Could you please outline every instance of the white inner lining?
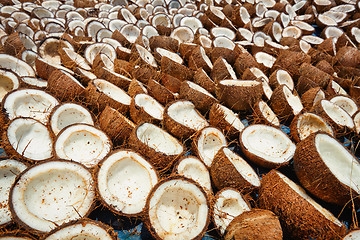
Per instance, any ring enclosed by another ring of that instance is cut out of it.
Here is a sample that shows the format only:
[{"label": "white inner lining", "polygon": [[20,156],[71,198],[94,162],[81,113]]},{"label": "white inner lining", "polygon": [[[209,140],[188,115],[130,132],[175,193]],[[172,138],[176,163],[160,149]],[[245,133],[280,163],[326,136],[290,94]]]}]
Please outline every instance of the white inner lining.
[{"label": "white inner lining", "polygon": [[211,191],[211,184],[210,175],[208,170],[204,164],[198,159],[190,156],[182,160],[181,161],[177,166],[177,170],[178,174],[182,175],[188,178],[192,179],[201,185],[205,190],[210,191]]},{"label": "white inner lining", "polygon": [[164,107],[153,98],[150,96],[146,94],[137,94],[134,99],[136,105],[143,108],[149,115],[157,119],[161,120],[163,119]]},{"label": "white inner lining", "polygon": [[245,127],[239,118],[237,114],[236,114],[231,110],[223,105],[217,104],[217,107],[221,109],[223,112],[225,116],[225,120],[235,128],[236,130],[241,131],[245,128]]},{"label": "white inner lining", "polygon": [[298,130],[300,140],[302,140],[309,136],[311,134],[318,131],[323,131],[328,133],[332,135],[334,134],[332,129],[330,125],[329,125],[320,117],[312,113],[305,113],[301,115],[300,115],[297,121],[297,132]]},{"label": "white inner lining", "polygon": [[350,128],[354,128],[354,123],[352,119],[348,113],[340,107],[334,103],[331,102],[327,100],[322,100],[321,102],[321,106],[322,106],[326,114],[337,124],[341,126],[346,126]]},{"label": "white inner lining", "polygon": [[303,107],[302,103],[299,97],[298,96],[293,94],[290,89],[286,86],[282,88],[286,99],[288,103],[291,107],[293,111],[293,114],[296,115],[300,113],[302,111]]},{"label": "white inner lining", "polygon": [[131,97],[123,90],[115,85],[105,80],[99,79],[95,79],[94,82],[94,84],[99,91],[105,94],[111,98],[125,105],[130,105],[131,101]]},{"label": "white inner lining", "polygon": [[206,166],[210,167],[214,157],[221,147],[227,145],[227,142],[225,137],[221,131],[216,128],[211,127],[207,127],[202,130],[199,138],[197,142],[198,153],[205,164]]}]

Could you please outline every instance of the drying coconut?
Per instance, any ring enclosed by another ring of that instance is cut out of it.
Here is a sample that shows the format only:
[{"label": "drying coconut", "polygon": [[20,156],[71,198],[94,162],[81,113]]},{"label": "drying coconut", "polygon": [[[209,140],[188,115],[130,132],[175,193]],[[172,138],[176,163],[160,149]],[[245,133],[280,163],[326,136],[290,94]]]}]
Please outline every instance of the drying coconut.
[{"label": "drying coconut", "polygon": [[88,46],[87,46],[84,52],[84,57],[88,62],[88,63],[92,65],[95,58],[97,56],[101,53],[105,54],[110,58],[113,63],[117,55],[115,49],[110,44],[106,43],[94,43]]},{"label": "drying coconut", "polygon": [[21,56],[22,53],[25,49],[25,47],[19,36],[19,34],[18,32],[14,32],[8,36],[3,45],[5,52],[6,53],[8,54],[16,57]]},{"label": "drying coconut", "polygon": [[195,71],[200,68],[204,69],[204,71],[209,72],[212,70],[213,66],[212,62],[206,54],[206,53],[203,47],[199,46],[198,46],[193,49],[191,54],[190,55],[188,63],[189,68]]},{"label": "drying coconut", "polygon": [[2,100],[7,93],[15,89],[19,88],[20,83],[19,78],[16,74],[11,71],[6,70],[4,69],[0,69],[0,101]]},{"label": "drying coconut", "polygon": [[306,63],[304,63],[300,66],[299,71],[300,75],[306,77],[310,79],[321,87],[326,87],[333,78],[332,77],[332,76],[315,67],[310,64]]},{"label": "drying coconut", "polygon": [[0,239],[3,240],[13,239],[14,240],[33,240],[37,239],[35,238],[31,235],[25,232],[20,233],[17,231],[13,231],[15,232],[11,232],[0,234]]},{"label": "drying coconut", "polygon": [[101,79],[96,79],[91,81],[85,91],[85,96],[87,100],[87,104],[89,104],[95,111],[100,112],[104,110],[107,105],[117,110],[122,113],[128,112],[131,101],[131,98],[125,91],[111,83],[105,80]]},{"label": "drying coconut", "polygon": [[260,207],[273,211],[279,217],[284,233],[284,238],[289,239],[309,239],[309,237],[316,239],[339,239],[339,236],[346,232],[345,226],[327,210],[321,206],[310,197],[306,193],[302,188],[280,172],[273,170],[264,176],[262,180],[258,199]]},{"label": "drying coconut", "polygon": [[327,61],[326,60],[322,60],[320,61],[314,66],[321,70],[331,75],[333,75],[335,71],[331,64]]},{"label": "drying coconut", "polygon": [[164,86],[162,85],[158,82],[152,79],[151,78],[148,82],[147,87],[149,94],[162,104],[165,105],[177,99],[177,96]]},{"label": "drying coconut", "polygon": [[277,69],[270,75],[269,79],[269,83],[272,88],[275,89],[280,85],[286,85],[290,90],[294,90],[294,82],[290,74],[286,71],[281,69]]},{"label": "drying coconut", "polygon": [[183,65],[176,62],[169,58],[165,56],[164,55],[161,59],[161,71],[165,73],[175,77],[181,80],[191,80],[193,76],[193,72],[190,69]]},{"label": "drying coconut", "polygon": [[309,111],[310,110],[311,110],[314,105],[319,101],[323,99],[325,99],[325,94],[323,90],[319,87],[315,87],[317,88],[312,88],[305,92],[301,97],[301,101],[305,109]]},{"label": "drying coconut", "polygon": [[132,72],[131,73],[132,77],[145,84],[148,84],[149,81],[157,77],[159,73],[155,69],[151,67],[135,65]]},{"label": "drying coconut", "polygon": [[355,125],[355,129],[357,134],[360,134],[360,111],[359,111],[355,113],[354,112],[353,119]]},{"label": "drying coconut", "polygon": [[259,65],[255,59],[249,52],[244,52],[246,53],[241,53],[236,60],[235,65],[234,63],[234,68],[238,76],[242,76],[242,75],[246,69],[251,67],[255,67],[259,68]]},{"label": "drying coconut", "polygon": [[293,93],[286,85],[281,85],[275,89],[270,100],[270,104],[271,108],[277,115],[285,120],[291,119],[298,114],[303,110],[303,106],[300,98],[297,94],[295,89]]},{"label": "drying coconut", "polygon": [[168,169],[172,165],[175,160],[182,156],[184,149],[181,143],[168,133],[162,129],[150,123],[142,123],[135,128],[130,135],[128,143],[131,148],[137,151],[147,158],[150,162],[150,163],[154,165],[156,169],[163,170]]},{"label": "drying coconut", "polygon": [[95,188],[92,176],[89,170],[82,165],[77,163],[63,160],[55,160],[40,163],[33,166],[22,172],[11,189],[9,198],[10,208],[16,222],[25,228],[39,233],[48,232],[60,225],[67,222],[85,217],[91,212],[95,198]]},{"label": "drying coconut", "polygon": [[[225,59],[229,64],[233,66],[233,64],[236,71],[237,66],[235,65],[238,57],[239,57],[241,53],[244,53],[242,51],[238,51],[236,46],[232,46],[231,48],[228,48],[220,46],[214,46],[211,50],[210,54],[210,58],[213,63],[215,63],[217,59],[221,57]],[[231,41],[229,42],[233,44],[233,42]],[[226,39],[228,38],[222,37]],[[250,54],[249,55],[252,57]]]},{"label": "drying coconut", "polygon": [[137,153],[130,150],[118,150],[113,152],[101,162],[98,170],[96,176],[97,189],[100,196],[100,200],[114,213],[133,217],[138,216],[144,211],[146,200],[151,190],[158,181],[157,173],[149,162]]},{"label": "drying coconut", "polygon": [[93,60],[92,67],[93,68],[95,69],[99,67],[103,67],[108,69],[112,71],[114,71],[114,63],[107,55],[103,53],[99,53]]},{"label": "drying coconut", "polygon": [[343,240],[355,240],[360,239],[360,231],[359,229],[355,229],[357,230],[354,230],[345,235],[342,239]]},{"label": "drying coconut", "polygon": [[131,97],[133,97],[138,94],[148,94],[148,91],[146,87],[139,81],[135,79],[133,79],[130,84],[128,88],[128,95]]},{"label": "drying coconut", "polygon": [[66,40],[53,37],[49,37],[44,40],[39,46],[38,51],[40,57],[44,59],[48,62],[54,65],[59,65],[61,64],[61,60],[60,55],[57,51],[63,48],[67,48],[74,51],[74,47],[67,41]]},{"label": "drying coconut", "polygon": [[261,100],[256,103],[253,108],[253,117],[255,122],[273,126],[276,127],[280,127],[280,122],[278,118],[271,108],[269,107],[267,103]]},{"label": "drying coconut", "polygon": [[319,116],[315,114],[306,112],[298,115],[294,117],[294,118],[290,125],[291,136],[295,142],[299,142],[303,140],[313,133],[320,131],[325,132],[333,136],[334,132],[331,126],[323,119]]},{"label": "drying coconut", "polygon": [[260,184],[260,179],[256,173],[252,168],[245,160],[235,153],[226,147],[222,147],[217,153],[214,157],[211,165],[210,172],[214,185],[218,189],[222,189],[227,187],[231,187],[236,189],[243,193],[248,193],[254,190],[259,188]]},{"label": "drying coconut", "polygon": [[120,46],[119,45],[116,49],[116,54],[118,59],[123,59],[121,60],[129,61],[130,59],[130,57],[132,53],[130,49]]},{"label": "drying coconut", "polygon": [[205,118],[196,110],[195,106],[192,102],[184,100],[178,100],[167,105],[164,112],[164,124],[166,128],[170,133],[179,138],[185,140],[196,132],[209,125]]},{"label": "drying coconut", "polygon": [[[99,66],[100,67],[95,68],[94,72],[97,78],[104,79],[109,82],[121,88],[127,90],[131,82],[131,74],[129,73],[125,74],[125,75],[117,73],[116,72],[109,69],[108,68]],[[118,60],[114,61],[117,62],[117,61]],[[93,80],[95,79],[90,79]],[[87,82],[88,83],[91,81]]]},{"label": "drying coconut", "polygon": [[263,71],[256,67],[252,67],[248,68],[243,72],[241,80],[242,79],[255,80],[261,77],[262,78],[264,78],[268,83],[269,81],[269,80],[267,76],[265,75]]},{"label": "drying coconut", "polygon": [[311,60],[311,57],[302,52],[297,52],[289,50],[282,50],[276,60],[273,66],[274,66],[275,69],[278,68],[288,71],[291,76],[297,76],[301,73],[299,70],[301,65],[304,63],[310,64]]},{"label": "drying coconut", "polygon": [[110,227],[104,224],[99,221],[89,220],[91,219],[83,218],[85,219],[76,220],[62,225],[54,229],[42,239],[45,240],[54,240],[64,238],[72,239],[73,238],[91,238],[95,240],[116,240],[117,236],[114,230]]},{"label": "drying coconut", "polygon": [[157,68],[157,63],[154,57],[147,49],[140,45],[136,44],[135,44],[132,49],[131,51],[132,53],[129,61],[135,65],[146,66],[154,68]]},{"label": "drying coconut", "polygon": [[208,75],[203,69],[198,69],[198,70],[194,72],[193,81],[197,84],[205,89],[212,94],[215,94],[215,87],[216,89],[215,83]]},{"label": "drying coconut", "polygon": [[0,56],[0,68],[4,68],[3,69],[12,71],[20,77],[29,76],[35,77],[35,72],[33,68],[30,65],[23,61],[17,58],[10,55],[1,53]]},{"label": "drying coconut", "polygon": [[193,156],[188,156],[181,158],[175,165],[172,173],[177,174],[193,180],[199,184],[208,194],[212,193],[211,181],[210,176],[208,169],[204,163],[204,162]]},{"label": "drying coconut", "polygon": [[149,95],[140,93],[134,96],[131,101],[130,108],[130,115],[132,119],[135,123],[146,122],[151,122],[158,123],[162,121],[163,119],[164,108],[162,105]]},{"label": "drying coconut", "polygon": [[360,54],[359,50],[353,47],[347,46],[339,49],[336,54],[336,63],[342,66],[349,67],[357,67],[360,63]]},{"label": "drying coconut", "polygon": [[[340,142],[330,135],[320,132],[312,135],[300,142],[297,146],[294,158],[294,166],[295,172],[301,183],[304,187],[315,196],[327,202],[343,206],[347,204],[351,199],[359,194],[359,186],[360,182],[358,176],[360,169],[360,164],[354,155],[349,152]],[[321,170],[322,174],[315,173],[315,171]],[[319,183],[315,187],[314,182]]]},{"label": "drying coconut", "polygon": [[67,48],[62,48],[58,50],[61,59],[61,63],[66,67],[72,70],[75,70],[76,67],[79,67],[90,72],[91,68],[84,58],[79,54],[72,50]]},{"label": "drying coconut", "polygon": [[343,136],[348,134],[354,131],[355,126],[353,121],[350,115],[342,108],[336,104],[327,100],[323,99],[323,100],[318,101],[316,105],[314,106],[313,111],[320,116],[332,126],[335,132],[335,136]]},{"label": "drying coconut", "polygon": [[287,165],[292,158],[295,152],[296,147],[295,145],[286,134],[279,129],[269,126],[259,124],[255,124],[247,127],[243,130],[240,136],[239,140],[242,151],[246,155],[248,159],[263,167],[272,168]]},{"label": "drying coconut", "polygon": [[341,85],[334,80],[332,80],[328,85],[326,90],[328,95],[331,96],[337,95],[341,95],[348,96],[348,93],[343,89]]},{"label": "drying coconut", "polygon": [[162,62],[161,61],[162,56],[165,56],[180,64],[183,64],[184,62],[182,58],[177,54],[171,51],[167,50],[163,48],[155,48],[154,52],[154,56],[155,58],[158,62]]},{"label": "drying coconut", "polygon": [[210,109],[211,105],[212,105],[217,102],[217,99],[214,97],[206,90],[200,86],[190,81],[183,81],[181,85],[179,95],[180,98],[185,99],[191,101],[200,112],[205,113]]},{"label": "drying coconut", "polygon": [[210,167],[215,155],[217,154],[218,150],[222,147],[227,145],[227,142],[225,137],[222,132],[218,129],[211,126],[207,126],[209,127],[205,127],[195,135],[193,141],[192,146],[195,153],[204,163],[207,167]]},{"label": "drying coconut", "polygon": [[75,103],[64,103],[57,105],[52,111],[49,117],[49,124],[54,134],[56,135],[64,128],[70,125],[77,123],[83,123],[91,125],[94,125],[94,119],[89,110],[82,106],[82,105]]},{"label": "drying coconut", "polygon": [[237,78],[236,74],[232,67],[224,58],[220,57],[219,57],[214,64],[213,68],[210,75],[213,80],[213,81],[218,82],[222,80],[229,79],[237,79]]},{"label": "drying coconut", "polygon": [[50,76],[52,72],[58,69],[61,69],[69,72],[70,70],[70,69],[63,67],[59,65],[54,65],[49,62],[46,61],[46,60],[39,57],[38,56],[35,60],[35,67],[37,75],[41,78],[46,80],[49,79]]},{"label": "drying coconut", "polygon": [[155,51],[154,50],[159,47],[175,52],[178,52],[180,44],[178,40],[174,38],[167,36],[161,35],[163,36],[153,36],[149,38],[149,43],[151,50]]},{"label": "drying coconut", "polygon": [[21,162],[16,160],[6,159],[1,159],[0,162],[0,180],[1,184],[0,193],[0,204],[1,202],[0,211],[0,226],[3,227],[11,223],[12,221],[12,217],[9,206],[9,197],[10,189],[13,184],[15,181],[16,177],[28,167],[28,166]]},{"label": "drying coconut", "polygon": [[215,199],[213,209],[213,220],[216,227],[222,236],[224,234],[226,229],[232,220],[241,214],[251,209],[250,205],[243,197],[239,191],[233,188],[223,188],[215,195]]},{"label": "drying coconut", "polygon": [[243,213],[233,219],[228,226],[224,238],[225,240],[238,239],[242,239],[247,238],[263,240],[279,240],[283,239],[283,234],[282,227],[280,224],[279,217],[272,212],[268,210],[260,209],[251,209],[253,210],[243,212]]},{"label": "drying coconut", "polygon": [[22,77],[20,80],[20,88],[28,88],[35,89],[44,90],[47,88],[48,84],[49,83],[45,80],[35,77]]},{"label": "drying coconut", "polygon": [[27,160],[32,161],[40,161],[50,159],[53,157],[52,149],[53,143],[53,135],[47,126],[46,126],[37,120],[30,118],[23,118],[19,117],[21,118],[16,118],[10,122],[6,130],[3,134],[2,139],[2,146],[9,157],[10,156],[14,156],[18,158]]},{"label": "drying coconut", "polygon": [[82,85],[77,79],[67,72],[63,70],[54,70],[49,77],[48,82],[48,86],[47,91],[48,91],[61,101],[66,100],[71,101],[75,99],[81,98],[81,96],[83,93],[85,89]]},{"label": "drying coconut", "polygon": [[238,115],[228,108],[220,104],[216,103],[215,103],[211,106],[209,114],[209,121],[211,125],[218,128],[222,130],[225,136],[230,139],[234,139],[238,137],[239,134],[245,127],[239,118]]},{"label": "drying coconut", "polygon": [[353,116],[355,112],[359,111],[358,110],[357,102],[348,96],[337,95],[328,100],[334,103],[339,106],[343,109],[351,116]]},{"label": "drying coconut", "polygon": [[210,214],[210,210],[209,201],[204,190],[194,181],[183,177],[178,176],[165,179],[160,182],[154,187],[149,196],[146,203],[146,224],[152,235],[157,239],[201,239],[204,235],[209,222]]},{"label": "drying coconut", "polygon": [[172,92],[175,93],[179,93],[182,82],[182,81],[175,77],[168,74],[162,73],[161,73],[158,80],[160,84],[161,84]]},{"label": "drying coconut", "polygon": [[136,126],[132,121],[127,118],[115,109],[111,108],[110,106],[106,106],[105,108],[100,115],[98,120],[99,122],[99,127],[107,134],[114,144],[114,145],[118,145],[125,144],[125,141],[129,136],[132,131]]}]

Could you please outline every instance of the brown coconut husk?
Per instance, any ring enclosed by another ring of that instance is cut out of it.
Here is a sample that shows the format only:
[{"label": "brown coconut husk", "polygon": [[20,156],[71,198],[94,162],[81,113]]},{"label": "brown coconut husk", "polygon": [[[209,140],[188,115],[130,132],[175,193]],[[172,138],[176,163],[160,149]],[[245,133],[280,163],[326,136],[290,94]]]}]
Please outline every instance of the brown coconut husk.
[{"label": "brown coconut husk", "polygon": [[360,62],[360,51],[357,49],[353,47],[346,46],[341,48],[337,51],[335,59],[336,59],[336,64],[342,66],[346,67],[350,67],[359,68]]},{"label": "brown coconut husk", "polygon": [[[316,103],[314,101],[318,94],[321,94],[318,92],[323,92],[325,98],[325,94],[323,91],[320,87],[315,87],[310,89],[303,94],[302,93],[301,100],[304,107],[307,111],[310,111]],[[319,100],[321,100],[320,98]]]},{"label": "brown coconut husk", "polygon": [[164,55],[161,59],[161,71],[174,77],[177,78],[182,81],[185,80],[192,80],[193,76],[193,71],[185,66],[176,62],[165,56]]},{"label": "brown coconut husk", "polygon": [[138,124],[142,122],[149,122],[154,124],[159,125],[162,120],[163,119],[159,119],[155,118],[148,113],[143,107],[139,106],[135,103],[135,96],[133,97],[132,98],[130,106],[130,114],[131,118],[134,122],[134,123]]},{"label": "brown coconut husk", "polygon": [[172,92],[175,93],[179,93],[182,82],[182,81],[177,78],[172,76],[168,74],[162,73],[159,77],[159,83],[161,84]]},{"label": "brown coconut husk", "polygon": [[185,61],[188,61],[190,56],[192,52],[198,45],[193,43],[180,43],[179,52],[182,57]]},{"label": "brown coconut husk", "polygon": [[331,64],[327,61],[326,60],[322,60],[320,61],[314,66],[321,70],[329,74],[329,75],[333,75],[335,71]]},{"label": "brown coconut husk", "polygon": [[215,90],[216,86],[215,82],[213,81],[203,69],[198,69],[198,70],[194,72],[193,81],[197,84],[205,89],[212,94],[215,94]]},{"label": "brown coconut husk", "polygon": [[132,121],[127,118],[115,109],[107,105],[100,115],[98,119],[100,129],[106,133],[115,145],[120,146],[125,146],[127,145],[127,141],[126,141],[130,135],[132,131],[136,126]]},{"label": "brown coconut husk", "polygon": [[210,58],[213,63],[215,63],[217,59],[221,57],[225,59],[229,64],[234,65],[236,61],[240,54],[240,52],[236,51],[235,48],[232,50],[228,48],[220,47],[213,47],[210,53]]},{"label": "brown coconut husk", "polygon": [[140,82],[135,79],[133,79],[130,84],[127,93],[128,91],[128,93],[130,97],[134,97],[136,95],[141,93],[148,94],[148,92],[145,86]]},{"label": "brown coconut husk", "polygon": [[5,53],[20,58],[22,53],[25,49],[25,47],[21,40],[19,36],[19,33],[15,32],[8,36],[4,43],[4,47]]},{"label": "brown coconut husk", "polygon": [[300,75],[306,77],[310,79],[321,87],[326,87],[333,78],[332,76],[321,70],[312,65],[307,63],[304,63],[300,66],[299,71]]},{"label": "brown coconut husk", "polygon": [[236,72],[238,76],[242,76],[245,70],[251,67],[255,67],[260,68],[260,66],[255,59],[250,53],[246,52],[247,53],[241,53],[236,60],[234,66],[235,72]]},{"label": "brown coconut husk", "polygon": [[310,79],[306,77],[302,76],[301,75],[298,79],[296,87],[297,92],[301,95],[305,93],[307,91],[313,88],[320,87],[319,85]]},{"label": "brown coconut husk", "polygon": [[286,70],[290,73],[292,77],[301,75],[300,66],[305,63],[310,64],[311,62],[311,57],[302,52],[298,52],[287,50],[281,50],[279,55],[276,60],[273,66],[274,70],[278,68],[280,68]]},{"label": "brown coconut husk", "polygon": [[[253,110],[253,118],[254,122],[258,124],[258,123],[272,126],[277,128],[280,127],[280,124],[275,124],[277,121],[272,120],[274,119],[269,119],[270,116],[266,115],[267,113],[262,110],[260,103],[262,101],[259,101],[254,105]],[[273,111],[273,113],[279,122],[280,123],[280,122],[275,113]],[[266,101],[265,103],[264,101],[263,103],[267,105]],[[272,112],[272,109],[268,106],[271,110]]]},{"label": "brown coconut husk", "polygon": [[191,70],[195,71],[200,68],[204,69],[205,71],[209,73],[212,69],[212,65],[211,67],[205,60],[201,52],[205,53],[205,57],[207,57],[207,56],[203,47],[199,46],[198,46],[196,47],[195,47],[191,53],[191,54],[188,61],[188,66]]},{"label": "brown coconut husk", "polygon": [[177,99],[176,95],[169,90],[158,82],[152,79],[151,78],[148,82],[147,87],[148,85],[148,90],[149,94],[153,97],[163,105],[165,105]]},{"label": "brown coconut husk", "polygon": [[170,51],[177,52],[179,51],[179,48],[180,44],[178,40],[170,37],[168,36],[153,36],[149,38],[149,44],[152,51],[153,51],[157,48],[163,48]]},{"label": "brown coconut husk", "polygon": [[159,73],[154,69],[150,67],[142,66],[136,66],[132,69],[134,70],[131,72],[132,77],[145,84],[147,84],[150,79],[153,79],[157,77]]},{"label": "brown coconut husk", "polygon": [[258,202],[260,207],[266,209],[273,211],[279,218],[284,234],[284,239],[296,239],[303,240],[311,238],[322,240],[333,239],[339,239],[346,231],[345,225],[339,226],[330,221],[310,204],[305,198],[301,196],[295,191],[278,175],[276,170],[272,170],[267,174],[263,176],[259,194]]},{"label": "brown coconut husk", "polygon": [[94,71],[95,74],[98,78],[107,80],[109,82],[123,89],[127,90],[131,82],[131,80],[125,76],[121,74],[119,74],[105,67],[99,66]]},{"label": "brown coconut husk", "polygon": [[35,64],[36,72],[39,77],[43,79],[48,80],[52,72],[58,69],[58,68],[53,65],[50,64],[45,60],[39,57],[35,59]]},{"label": "brown coconut husk", "polygon": [[[231,79],[233,78],[229,72],[225,64],[225,61],[227,64],[227,61],[221,57],[219,57],[214,63],[213,68],[210,74],[211,79],[215,82],[218,82],[225,79]],[[243,79],[247,79],[249,78],[245,78]]]},{"label": "brown coconut husk", "polygon": [[134,67],[133,64],[127,61],[119,59],[115,59],[114,62],[114,72],[125,76],[131,78],[131,72],[132,72]]},{"label": "brown coconut husk", "polygon": [[226,230],[224,238],[225,240],[240,239],[246,239],[269,240],[283,240],[283,233],[282,228],[280,224],[279,217],[272,212],[267,210],[261,209],[252,209],[251,211],[247,211],[234,218],[229,225]]}]

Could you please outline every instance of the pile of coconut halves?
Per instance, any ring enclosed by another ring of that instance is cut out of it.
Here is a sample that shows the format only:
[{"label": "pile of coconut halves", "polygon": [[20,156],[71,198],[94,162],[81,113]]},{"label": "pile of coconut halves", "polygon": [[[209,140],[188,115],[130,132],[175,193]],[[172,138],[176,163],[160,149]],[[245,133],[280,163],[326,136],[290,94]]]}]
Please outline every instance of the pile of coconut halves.
[{"label": "pile of coconut halves", "polygon": [[7,155],[0,160],[0,239],[52,239],[118,240],[117,231],[124,229],[95,220],[90,214],[101,208],[119,218],[142,222],[146,231],[155,239],[175,240],[200,239],[209,234],[218,239],[288,240],[307,239],[325,240],[336,239],[351,240],[360,239],[358,220],[360,204],[360,163],[355,155],[360,131],[360,2],[356,0],[203,0],[99,0],[0,0],[0,124],[1,146]]}]

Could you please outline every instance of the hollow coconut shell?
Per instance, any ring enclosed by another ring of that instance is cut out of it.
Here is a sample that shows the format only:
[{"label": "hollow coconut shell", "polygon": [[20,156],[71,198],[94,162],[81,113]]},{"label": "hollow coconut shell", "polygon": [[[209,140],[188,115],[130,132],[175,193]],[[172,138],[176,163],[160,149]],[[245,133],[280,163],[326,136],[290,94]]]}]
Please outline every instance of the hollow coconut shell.
[{"label": "hollow coconut shell", "polygon": [[158,80],[160,84],[161,84],[172,92],[175,93],[179,93],[182,82],[182,81],[175,77],[171,76],[172,75],[161,73]]},{"label": "hollow coconut shell", "polygon": [[128,90],[127,92],[130,97],[134,97],[135,95],[143,93],[144,94],[148,94],[148,90],[146,88],[142,83],[135,79],[132,79],[132,80],[128,88]]},{"label": "hollow coconut shell", "polygon": [[268,210],[260,209],[253,209],[249,211],[246,211],[233,219],[227,228],[224,237],[225,240],[255,239],[260,240],[283,240],[283,233],[282,228],[280,224],[279,217],[272,212]]},{"label": "hollow coconut shell", "polygon": [[311,57],[308,55],[302,52],[298,52],[287,50],[281,50],[279,55],[273,65],[273,69],[277,69],[278,68],[283,69],[288,71],[292,77],[298,76],[301,75],[300,68],[300,66],[304,63],[310,64],[311,62]]},{"label": "hollow coconut shell", "polygon": [[332,79],[333,81],[333,77],[327,73],[323,71],[312,65],[305,62],[305,63],[302,64],[299,69],[299,74],[310,79],[321,87],[323,88],[327,86]]},{"label": "hollow coconut shell", "polygon": [[13,56],[20,57],[22,53],[25,49],[25,47],[20,38],[18,32],[13,32],[15,33],[10,34],[5,41],[4,44],[3,49],[4,47],[5,53],[6,53]]},{"label": "hollow coconut shell", "polygon": [[315,87],[317,88],[312,88],[307,91],[301,96],[301,100],[304,107],[307,111],[310,111],[317,102],[325,98],[325,94],[323,90],[319,87]]},{"label": "hollow coconut shell", "polygon": [[[330,203],[335,204],[340,206],[344,206],[355,197],[356,198],[359,194],[357,189],[352,189],[347,185],[339,180],[335,175],[332,168],[331,170],[324,162],[326,160],[329,164],[335,164],[344,165],[343,168],[348,171],[346,174],[357,174],[360,165],[356,157],[336,139],[327,133],[321,132],[317,132],[297,144],[297,148],[294,157],[294,170],[302,186],[315,196],[324,201]],[[337,159],[332,159],[332,163],[328,162],[333,158],[336,158],[336,151],[344,151],[343,156],[337,156]],[[354,165],[354,172],[351,170],[352,166],[347,166],[342,160],[346,161],[349,160],[354,161],[348,165]],[[322,139],[331,139],[333,145],[331,146],[327,143],[321,143]],[[352,182],[352,188],[358,188],[353,185],[357,182]],[[321,156],[319,151],[323,151],[324,155]],[[330,149],[325,149],[327,147]]]},{"label": "hollow coconut shell", "polygon": [[98,77],[96,78],[105,79],[109,82],[121,88],[126,90],[129,86],[131,81],[131,79],[127,77],[126,76],[115,72],[107,68],[102,66],[95,67],[94,74]]},{"label": "hollow coconut shell", "polygon": [[[137,124],[141,123],[142,122],[150,122],[155,124],[159,124],[162,120],[163,114],[164,109],[163,106],[150,96],[146,94],[139,94],[134,96],[131,100],[130,109],[130,115],[132,120]],[[139,106],[136,102],[136,98],[141,99],[140,101],[148,101],[148,104],[145,103],[143,106]],[[155,116],[149,112],[155,112],[156,110],[156,116]],[[147,106],[151,105],[151,108]]]},{"label": "hollow coconut shell", "polygon": [[260,68],[260,66],[259,64],[251,54],[247,52],[239,54],[239,55],[234,64],[234,68],[236,73],[238,76],[242,76],[245,70],[252,67]]},{"label": "hollow coconut shell", "polygon": [[185,80],[192,80],[193,76],[193,71],[185,66],[176,62],[165,56],[164,55],[161,59],[161,71],[165,73],[175,77],[182,81]]},{"label": "hollow coconut shell", "polygon": [[152,51],[153,51],[157,48],[163,48],[170,51],[177,52],[179,51],[179,48],[180,44],[178,40],[174,38],[172,38],[168,36],[153,36],[149,38],[149,44]]},{"label": "hollow coconut shell", "polygon": [[339,239],[346,231],[346,227],[329,212],[318,204],[309,196],[305,192],[301,187],[279,172],[275,170],[271,170],[268,174],[264,175],[261,182],[261,186],[259,190],[259,196],[258,201],[259,207],[272,211],[279,217],[284,235],[284,239],[291,239],[308,240],[310,237],[318,240]]},{"label": "hollow coconut shell", "polygon": [[360,51],[357,49],[353,47],[347,46],[341,48],[337,51],[335,59],[336,59],[336,64],[347,67],[353,67],[358,68],[360,64]]},{"label": "hollow coconut shell", "polygon": [[162,85],[158,82],[152,79],[150,79],[147,84],[149,95],[151,95],[153,97],[163,105],[165,105],[177,99],[177,96],[168,89]]},{"label": "hollow coconut shell", "polygon": [[216,85],[215,83],[208,75],[203,69],[198,69],[198,70],[194,72],[193,81],[197,84],[205,89],[212,94],[215,94]]},{"label": "hollow coconut shell", "polygon": [[253,108],[253,119],[255,123],[259,123],[272,126],[275,127],[280,127],[280,122],[277,116],[276,115],[268,105],[267,103],[261,100],[256,103]]},{"label": "hollow coconut shell", "polygon": [[242,158],[236,154],[226,147],[222,147],[216,154],[212,163],[210,167],[210,173],[213,183],[216,188],[220,190],[227,187],[231,187],[237,189],[243,194],[247,194],[256,190],[260,187],[260,179],[256,173],[248,163]]}]

